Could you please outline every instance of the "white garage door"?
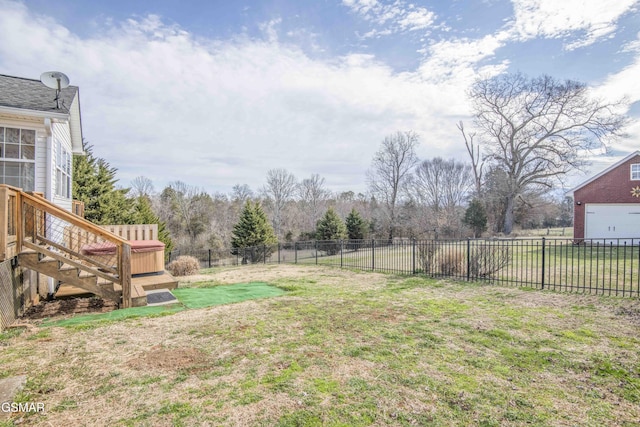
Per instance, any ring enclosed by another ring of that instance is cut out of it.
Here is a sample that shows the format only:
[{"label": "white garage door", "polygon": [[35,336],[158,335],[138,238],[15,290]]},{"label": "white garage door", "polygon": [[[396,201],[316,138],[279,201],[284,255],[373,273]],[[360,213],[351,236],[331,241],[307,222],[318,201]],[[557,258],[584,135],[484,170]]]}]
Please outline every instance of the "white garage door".
[{"label": "white garage door", "polygon": [[619,241],[622,245],[625,240],[628,244],[632,243],[630,238],[635,238],[634,245],[640,243],[640,203],[636,204],[586,204],[585,231],[585,238],[625,239]]}]

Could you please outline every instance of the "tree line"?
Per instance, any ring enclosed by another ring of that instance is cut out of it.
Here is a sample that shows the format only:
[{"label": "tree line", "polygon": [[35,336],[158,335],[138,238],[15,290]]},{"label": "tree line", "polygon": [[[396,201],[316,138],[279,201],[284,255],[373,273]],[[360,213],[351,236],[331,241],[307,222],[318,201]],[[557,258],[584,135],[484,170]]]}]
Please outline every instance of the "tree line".
[{"label": "tree line", "polygon": [[[159,222],[166,238],[178,249],[203,248],[226,251],[252,234],[238,225],[260,222],[259,231],[266,242],[340,238],[414,238],[479,236],[482,232],[511,234],[515,226],[529,228],[571,225],[573,201],[553,195],[565,175],[585,164],[585,154],[592,148],[606,146],[608,138],[618,135],[626,119],[616,112],[621,103],[607,103],[593,97],[584,84],[572,81],[558,81],[548,76],[530,79],[520,74],[504,74],[492,78],[477,80],[468,93],[475,112],[472,130],[467,130],[461,121],[457,125],[461,135],[461,150],[467,149],[468,162],[443,158],[419,159],[417,153],[421,137],[413,131],[398,131],[383,138],[366,175],[367,193],[331,192],[322,176],[315,174],[299,179],[282,167],[268,170],[263,187],[254,190],[245,184],[236,184],[230,193],[209,193],[198,187],[176,180],[157,193],[149,178],[137,177],[128,189],[115,189],[115,171],[103,159],[95,159],[89,148],[86,160],[74,159],[74,197],[85,200],[87,217],[99,223],[140,221]],[[85,170],[94,170],[93,176]]]}]

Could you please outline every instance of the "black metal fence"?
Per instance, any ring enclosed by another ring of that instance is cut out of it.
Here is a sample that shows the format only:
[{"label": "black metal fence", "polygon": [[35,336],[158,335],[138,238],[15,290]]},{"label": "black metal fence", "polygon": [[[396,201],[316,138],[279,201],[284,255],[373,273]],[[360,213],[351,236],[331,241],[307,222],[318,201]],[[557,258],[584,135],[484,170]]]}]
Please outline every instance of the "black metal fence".
[{"label": "black metal fence", "polygon": [[216,256],[212,250],[181,252],[174,251],[170,255],[170,260],[179,255],[191,255],[199,259],[203,267],[263,263],[293,263],[326,265],[346,268],[403,274],[421,274],[437,278],[449,278],[471,281],[482,281],[541,289],[629,297],[640,297],[640,239],[572,239],[541,238],[537,239],[476,239],[454,240],[412,240],[408,239],[372,240],[304,241],[235,249],[222,256]]}]

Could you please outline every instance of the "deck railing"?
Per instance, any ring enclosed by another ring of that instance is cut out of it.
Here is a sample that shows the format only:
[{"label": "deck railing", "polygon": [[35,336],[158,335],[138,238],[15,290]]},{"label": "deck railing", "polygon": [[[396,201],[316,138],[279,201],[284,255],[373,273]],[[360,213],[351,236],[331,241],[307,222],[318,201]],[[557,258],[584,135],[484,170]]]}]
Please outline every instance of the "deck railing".
[{"label": "deck railing", "polygon": [[[0,184],[0,217],[6,223],[0,224],[0,250],[4,252],[4,258],[13,257],[25,249],[31,249],[66,264],[91,273],[105,280],[118,284],[122,290],[122,308],[131,306],[131,249],[129,243],[124,239],[78,216],[56,206],[42,197],[24,192],[19,189]],[[82,230],[82,233],[74,234],[71,229]]]}]

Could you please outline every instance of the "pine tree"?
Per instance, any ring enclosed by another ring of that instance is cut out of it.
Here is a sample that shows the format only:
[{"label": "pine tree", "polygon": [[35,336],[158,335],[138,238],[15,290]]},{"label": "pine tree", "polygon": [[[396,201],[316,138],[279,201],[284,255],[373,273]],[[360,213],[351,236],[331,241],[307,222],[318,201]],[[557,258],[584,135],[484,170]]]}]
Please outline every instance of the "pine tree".
[{"label": "pine tree", "polygon": [[323,249],[327,252],[328,255],[333,255],[338,253],[340,245],[335,241],[340,240],[345,238],[347,234],[346,228],[343,222],[331,206],[326,212],[322,218],[318,221],[316,229],[316,239],[323,241],[331,241],[331,242],[322,244]]},{"label": "pine tree", "polygon": [[361,216],[359,212],[354,209],[353,208],[346,218],[345,223],[347,231],[347,235],[348,239],[353,240],[360,240],[365,238],[365,234],[367,230],[368,226],[365,220]]},{"label": "pine tree", "polygon": [[364,239],[369,226],[369,224],[361,217],[360,213],[353,208],[349,214],[346,218],[345,223],[347,231],[347,236],[350,241],[347,245],[349,249],[358,250],[361,244],[361,242],[356,241]]},{"label": "pine tree", "polygon": [[[241,213],[239,221],[235,224],[231,241],[232,248],[234,248],[233,254],[243,253],[243,264],[250,262],[254,263],[259,261],[270,255],[273,249],[273,245],[278,243],[273,229],[267,218],[265,213],[260,204],[247,201]],[[251,248],[246,250],[243,248]]]},{"label": "pine tree", "polygon": [[466,224],[473,229],[475,239],[478,237],[487,229],[487,217],[486,212],[481,202],[477,199],[473,199],[470,204],[466,211],[462,222]]},{"label": "pine tree", "polygon": [[135,222],[134,202],[126,197],[128,189],[117,189],[115,176],[117,169],[112,167],[103,159],[94,157],[92,147],[87,144],[82,144],[86,155],[74,155],[73,160],[73,198],[84,202],[86,219],[97,224],[131,224]]}]

